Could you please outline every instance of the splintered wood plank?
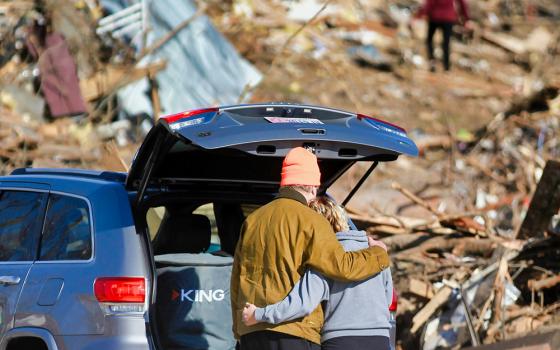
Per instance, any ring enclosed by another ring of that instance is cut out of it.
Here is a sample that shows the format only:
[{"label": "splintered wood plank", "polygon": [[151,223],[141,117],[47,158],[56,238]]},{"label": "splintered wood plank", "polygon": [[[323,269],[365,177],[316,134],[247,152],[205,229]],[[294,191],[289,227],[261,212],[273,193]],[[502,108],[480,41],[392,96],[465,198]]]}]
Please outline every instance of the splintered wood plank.
[{"label": "splintered wood plank", "polygon": [[413,324],[411,330],[412,333],[416,333],[430,318],[440,307],[448,301],[452,293],[452,288],[445,286],[440,289],[430,301],[414,316],[413,320]]},{"label": "splintered wood plank", "polygon": [[532,199],[526,216],[517,234],[517,237],[523,239],[542,235],[548,228],[552,216],[558,213],[560,208],[560,161],[551,161],[547,162],[542,175]]},{"label": "splintered wood plank", "polygon": [[433,297],[434,296],[433,289],[431,284],[421,280],[415,278],[411,278],[409,281],[409,292],[415,294],[424,298],[429,299]]},{"label": "splintered wood plank", "polygon": [[110,93],[119,87],[123,86],[150,75],[153,76],[165,68],[167,63],[164,61],[157,62],[142,68],[128,67],[122,67],[108,66],[104,69],[99,71],[93,76],[87,79],[82,79],[80,82],[80,88],[83,96],[86,101],[92,101]]},{"label": "splintered wood plank", "polygon": [[484,31],[482,34],[482,38],[508,51],[519,55],[524,54],[527,50],[525,41],[509,35],[501,33],[497,33],[488,31]]}]

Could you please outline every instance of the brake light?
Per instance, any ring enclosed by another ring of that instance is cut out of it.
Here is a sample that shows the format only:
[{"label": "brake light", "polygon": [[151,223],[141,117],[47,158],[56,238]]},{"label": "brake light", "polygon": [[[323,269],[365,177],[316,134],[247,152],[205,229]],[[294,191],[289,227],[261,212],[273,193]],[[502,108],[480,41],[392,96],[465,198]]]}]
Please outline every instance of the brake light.
[{"label": "brake light", "polygon": [[146,291],[145,284],[145,279],[141,277],[105,277],[103,278],[97,278],[94,283],[94,294],[99,302],[108,303],[144,303]]},{"label": "brake light", "polygon": [[210,108],[193,110],[171,115],[160,118],[166,120],[169,124],[173,123],[179,120],[189,118],[198,115],[213,112],[218,112],[220,108],[213,107],[215,108]]},{"label": "brake light", "polygon": [[389,307],[389,311],[391,312],[395,312],[397,311],[398,297],[396,290],[393,287],[392,300],[391,304]]},{"label": "brake light", "polygon": [[405,133],[406,133],[406,130],[403,128],[397,125],[380,119],[366,115],[362,114],[358,114],[356,115],[358,120],[367,119],[373,120],[380,123],[390,126],[399,130]]}]

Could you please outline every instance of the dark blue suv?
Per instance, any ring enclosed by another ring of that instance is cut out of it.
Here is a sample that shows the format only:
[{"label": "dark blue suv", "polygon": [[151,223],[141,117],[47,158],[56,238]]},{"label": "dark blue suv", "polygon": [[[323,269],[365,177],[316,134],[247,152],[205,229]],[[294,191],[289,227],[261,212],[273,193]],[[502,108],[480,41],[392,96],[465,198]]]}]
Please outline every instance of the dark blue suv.
[{"label": "dark blue suv", "polygon": [[284,104],[260,104],[223,107],[191,111],[161,118],[139,149],[128,174],[110,172],[63,169],[18,169],[8,176],[0,177],[0,349],[231,349],[236,346],[231,333],[231,312],[229,308],[229,280],[232,258],[242,222],[251,211],[273,199],[278,189],[282,159],[290,148],[302,146],[314,151],[320,162],[323,193],[347,170],[358,161],[382,162],[395,160],[400,154],[417,155],[417,148],[402,128],[369,116],[321,107]]}]

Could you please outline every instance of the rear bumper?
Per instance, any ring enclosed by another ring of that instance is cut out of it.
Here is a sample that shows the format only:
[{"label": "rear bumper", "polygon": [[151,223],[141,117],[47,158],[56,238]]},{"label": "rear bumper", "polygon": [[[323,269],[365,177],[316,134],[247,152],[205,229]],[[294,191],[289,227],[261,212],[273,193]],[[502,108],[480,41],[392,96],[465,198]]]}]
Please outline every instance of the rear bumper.
[{"label": "rear bumper", "polygon": [[92,335],[61,335],[55,336],[55,338],[60,350],[97,350],[101,349],[106,350],[155,350],[150,344],[152,344],[147,327],[150,327],[145,321],[143,317],[115,316],[105,316],[104,334]]},{"label": "rear bumper", "polygon": [[59,350],[97,350],[101,349],[106,350],[152,350],[146,337],[142,337],[116,334],[117,335],[95,335],[89,336],[85,335],[81,336],[59,336],[55,337],[57,344],[59,344]]}]

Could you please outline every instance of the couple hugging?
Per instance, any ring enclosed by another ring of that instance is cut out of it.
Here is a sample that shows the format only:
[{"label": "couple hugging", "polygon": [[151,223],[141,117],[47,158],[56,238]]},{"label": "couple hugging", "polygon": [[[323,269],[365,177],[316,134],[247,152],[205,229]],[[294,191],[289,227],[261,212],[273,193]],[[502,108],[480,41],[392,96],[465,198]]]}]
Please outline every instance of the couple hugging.
[{"label": "couple hugging", "polygon": [[316,156],[299,146],[289,152],[283,162],[279,195],[273,201],[249,215],[243,225],[235,254],[231,284],[231,293],[233,316],[233,330],[242,350],[353,349],[377,349],[388,350],[390,325],[388,308],[392,298],[392,282],[389,268],[389,258],[384,245],[367,237],[364,231],[350,231],[344,210],[326,197],[315,198],[321,180]]}]

